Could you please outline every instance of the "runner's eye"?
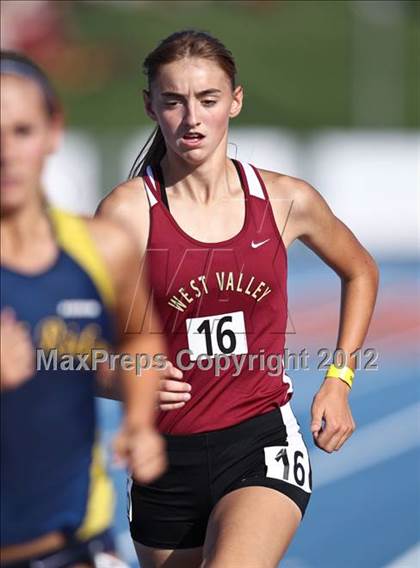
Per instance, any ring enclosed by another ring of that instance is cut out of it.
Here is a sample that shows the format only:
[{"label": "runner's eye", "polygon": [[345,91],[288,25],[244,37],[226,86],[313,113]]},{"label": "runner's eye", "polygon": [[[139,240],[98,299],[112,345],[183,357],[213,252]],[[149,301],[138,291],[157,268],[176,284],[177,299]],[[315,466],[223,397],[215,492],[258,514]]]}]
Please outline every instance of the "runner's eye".
[{"label": "runner's eye", "polygon": [[21,124],[21,125],[16,126],[15,130],[15,134],[22,137],[30,135],[32,133],[33,129],[30,125],[25,125]]}]

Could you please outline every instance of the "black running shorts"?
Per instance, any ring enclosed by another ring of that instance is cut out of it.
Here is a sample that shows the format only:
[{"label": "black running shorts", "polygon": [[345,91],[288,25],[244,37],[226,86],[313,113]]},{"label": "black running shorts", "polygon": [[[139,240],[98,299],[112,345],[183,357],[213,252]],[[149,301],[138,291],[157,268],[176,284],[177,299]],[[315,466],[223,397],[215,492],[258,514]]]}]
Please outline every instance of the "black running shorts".
[{"label": "black running shorts", "polygon": [[129,501],[129,515],[131,536],[135,541],[150,547],[165,549],[175,549],[199,547],[203,545],[208,521],[212,509],[224,495],[242,487],[261,486],[274,489],[286,495],[296,503],[303,516],[311,494],[311,471],[308,453],[290,405],[286,404],[270,412],[225,429],[192,435],[166,435],[169,469],[159,480],[148,485],[142,485],[130,480]]}]

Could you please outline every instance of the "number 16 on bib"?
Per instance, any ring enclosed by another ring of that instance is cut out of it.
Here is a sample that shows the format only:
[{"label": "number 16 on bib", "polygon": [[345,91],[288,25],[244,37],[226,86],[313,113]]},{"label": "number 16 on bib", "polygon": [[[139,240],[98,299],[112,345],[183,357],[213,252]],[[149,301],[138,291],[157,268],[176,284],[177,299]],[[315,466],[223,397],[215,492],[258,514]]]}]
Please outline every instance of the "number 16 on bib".
[{"label": "number 16 on bib", "polygon": [[191,353],[190,359],[194,361],[200,356],[213,357],[217,355],[247,354],[248,350],[245,325],[244,315],[243,311],[222,314],[204,317],[188,318],[186,322],[188,342],[189,349]]},{"label": "number 16 on bib", "polygon": [[273,446],[264,448],[265,462],[267,469],[266,476],[281,480],[296,486],[309,493],[312,491],[311,471],[309,458],[307,449],[300,434],[296,434],[288,437],[288,446]]}]

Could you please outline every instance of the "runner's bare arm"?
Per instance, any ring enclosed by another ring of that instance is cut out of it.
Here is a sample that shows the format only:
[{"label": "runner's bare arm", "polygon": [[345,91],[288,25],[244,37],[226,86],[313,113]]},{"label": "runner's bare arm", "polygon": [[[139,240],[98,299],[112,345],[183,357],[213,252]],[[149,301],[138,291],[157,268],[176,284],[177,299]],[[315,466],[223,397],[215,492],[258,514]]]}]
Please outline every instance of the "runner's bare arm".
[{"label": "runner's bare arm", "polygon": [[[90,221],[90,229],[99,249],[105,260],[114,279],[116,294],[116,307],[115,311],[118,323],[119,339],[118,352],[130,354],[134,356],[138,353],[146,353],[152,356],[164,352],[166,348],[163,334],[156,333],[159,328],[155,312],[149,298],[149,286],[146,274],[136,246],[131,235],[121,227],[110,221],[100,218]],[[118,372],[117,379],[120,383],[128,409],[131,405],[144,407],[141,413],[147,422],[151,420],[154,413],[156,390],[160,374],[154,369],[142,373],[141,377],[135,375],[135,371]],[[149,403],[152,398],[153,404]]]},{"label": "runner's bare arm", "polygon": [[[163,438],[158,434],[155,427],[157,398],[160,376],[159,365],[165,363],[165,352],[166,348],[153,307],[149,301],[149,285],[139,258],[138,250],[133,241],[132,236],[117,225],[104,219],[93,219],[90,223],[90,230],[103,256],[114,279],[116,298],[116,315],[119,340],[117,352],[125,355],[134,364],[129,368],[119,367],[118,377],[123,395],[124,409],[124,417],[122,429],[116,439],[115,448],[119,456],[125,460],[134,477],[140,482],[147,483],[153,480],[164,471],[166,464]],[[139,354],[147,354],[138,360],[147,365],[140,369],[136,366],[136,359]]]},{"label": "runner's bare arm", "polygon": [[[375,304],[378,285],[378,270],[374,261],[347,226],[336,217],[320,194],[309,184],[301,180],[267,172],[267,187],[275,216],[286,246],[299,239],[319,256],[340,277],[342,285],[340,322],[336,349],[342,349],[347,358],[346,365],[354,368],[355,358],[353,354],[361,347],[365,339]],[[328,452],[338,450],[352,433],[355,427],[348,403],[349,389],[345,383],[339,380],[330,378],[325,380],[314,400],[312,411],[313,416],[312,429],[317,445]],[[327,425],[323,429],[323,419]]]},{"label": "runner's bare arm", "polygon": [[348,354],[350,367],[355,360],[349,355],[361,346],[366,336],[375,303],[378,284],[378,271],[374,260],[346,225],[336,217],[320,194],[309,184],[301,180],[268,172],[269,176],[267,186],[277,224],[287,247],[298,238],[335,271],[342,281],[342,290],[343,298],[338,343],[337,347],[342,348]]},{"label": "runner's bare arm", "polygon": [[132,234],[134,241],[138,247],[138,252],[139,258],[142,258],[146,250],[150,224],[149,213],[149,206],[142,180],[137,178],[117,186],[102,200],[97,209],[95,217],[101,219],[107,219],[121,225]]}]

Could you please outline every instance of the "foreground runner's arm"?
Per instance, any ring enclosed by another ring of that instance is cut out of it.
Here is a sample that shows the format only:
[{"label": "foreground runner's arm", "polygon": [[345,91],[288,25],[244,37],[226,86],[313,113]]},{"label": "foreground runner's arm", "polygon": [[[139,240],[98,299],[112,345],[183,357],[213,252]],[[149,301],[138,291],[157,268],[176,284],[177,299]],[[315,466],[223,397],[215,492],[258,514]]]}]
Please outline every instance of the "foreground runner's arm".
[{"label": "foreground runner's arm", "polygon": [[[137,354],[148,354],[151,362],[154,356],[166,352],[162,334],[151,332],[156,328],[154,311],[149,312],[148,289],[144,274],[140,270],[137,251],[130,237],[123,229],[108,221],[95,219],[90,222],[90,228],[95,241],[103,256],[114,279],[116,295],[116,314],[119,337],[117,352],[129,356],[134,362]],[[163,440],[154,427],[156,411],[157,391],[159,386],[160,372],[155,366],[141,369],[141,374],[137,373],[135,367],[126,371],[119,365],[118,374],[125,410],[122,429],[116,439],[115,447],[119,456],[125,459],[135,478],[144,483],[150,482],[164,471],[166,464]],[[139,265],[139,271],[134,269]]]}]

